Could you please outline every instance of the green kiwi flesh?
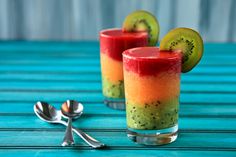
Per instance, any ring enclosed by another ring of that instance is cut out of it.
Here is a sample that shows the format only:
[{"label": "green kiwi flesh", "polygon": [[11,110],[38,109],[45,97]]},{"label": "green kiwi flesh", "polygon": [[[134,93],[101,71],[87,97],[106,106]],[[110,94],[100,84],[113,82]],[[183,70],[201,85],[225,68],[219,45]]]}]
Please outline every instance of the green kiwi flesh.
[{"label": "green kiwi flesh", "polygon": [[122,30],[125,32],[132,32],[147,31],[149,36],[148,40],[149,46],[156,46],[159,36],[159,31],[160,29],[159,24],[155,16],[148,12],[143,10],[139,10],[134,12],[133,12],[126,17],[123,23]]},{"label": "green kiwi flesh", "polygon": [[183,56],[182,59],[182,72],[184,73],[188,72],[194,68],[198,63],[200,61],[203,54],[203,41],[199,33],[189,28],[176,28],[167,33],[163,38],[160,43],[160,49],[163,50],[181,50]]}]

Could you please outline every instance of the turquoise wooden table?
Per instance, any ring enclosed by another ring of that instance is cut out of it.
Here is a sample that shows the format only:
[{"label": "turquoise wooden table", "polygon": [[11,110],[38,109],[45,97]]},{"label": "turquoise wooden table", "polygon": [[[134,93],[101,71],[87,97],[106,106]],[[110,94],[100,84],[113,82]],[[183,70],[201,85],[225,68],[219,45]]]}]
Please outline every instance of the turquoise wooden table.
[{"label": "turquoise wooden table", "polygon": [[[236,156],[236,44],[205,44],[205,53],[201,62],[194,70],[189,73],[182,75],[181,90],[180,121],[179,119],[180,132],[177,141],[168,145],[155,147],[139,145],[135,144],[127,139],[125,130],[126,126],[125,116],[125,112],[113,110],[106,107],[103,103],[101,88],[99,54],[99,46],[98,42],[76,42],[72,43],[64,42],[0,42],[0,144],[0,155],[5,157],[8,156],[41,156],[45,157],[50,156],[132,156],[140,157],[157,156],[179,156],[183,157],[208,156]],[[43,122],[36,117],[33,112],[33,104],[39,100],[48,101],[59,109],[61,104],[67,99],[74,99],[84,103],[85,111],[80,119],[74,122],[74,125],[90,134],[108,145],[107,149],[101,150],[95,150],[86,145],[81,139],[76,136],[76,145],[73,147],[60,147],[65,128],[60,125],[54,125]]]}]

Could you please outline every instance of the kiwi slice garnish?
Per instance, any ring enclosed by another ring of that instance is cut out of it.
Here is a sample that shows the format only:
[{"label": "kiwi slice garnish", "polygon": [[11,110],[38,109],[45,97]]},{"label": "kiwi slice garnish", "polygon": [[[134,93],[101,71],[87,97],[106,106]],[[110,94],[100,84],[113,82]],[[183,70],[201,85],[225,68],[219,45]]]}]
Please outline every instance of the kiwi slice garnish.
[{"label": "kiwi slice garnish", "polygon": [[183,56],[182,59],[182,72],[185,73],[189,71],[195,67],[197,65],[201,58],[203,54],[203,41],[201,37],[198,32],[189,28],[176,28],[167,33],[161,41],[160,44],[160,49],[163,50],[181,50]]},{"label": "kiwi slice garnish", "polygon": [[156,46],[159,36],[159,24],[155,16],[148,12],[143,10],[139,10],[133,12],[126,17],[123,23],[123,25],[122,30],[125,32],[135,32],[144,31],[148,32],[149,37],[148,38],[148,45],[151,46]]}]

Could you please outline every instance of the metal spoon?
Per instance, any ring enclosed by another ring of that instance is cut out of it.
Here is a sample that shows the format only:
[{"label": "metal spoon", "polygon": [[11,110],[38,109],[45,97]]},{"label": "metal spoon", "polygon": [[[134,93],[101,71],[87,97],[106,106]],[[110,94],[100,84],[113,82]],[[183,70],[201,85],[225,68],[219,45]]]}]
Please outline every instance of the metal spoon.
[{"label": "metal spoon", "polygon": [[64,117],[68,119],[68,123],[65,134],[62,145],[63,146],[73,145],[74,143],[74,141],[72,129],[72,118],[73,118],[77,117],[81,115],[83,110],[83,106],[82,104],[77,102],[77,101],[72,100],[68,100],[62,104],[61,109],[61,113],[62,113]]},{"label": "metal spoon", "polygon": [[[45,102],[40,102],[39,100],[34,106],[34,111],[37,116],[42,120],[49,123],[53,123],[62,124],[66,126],[67,126],[67,124],[66,122],[62,120],[62,117],[61,112],[54,107]],[[82,131],[82,130],[75,128],[72,125],[72,131],[76,133],[78,135],[89,145],[94,148],[101,148],[105,146],[106,145],[96,140],[87,134]]]}]

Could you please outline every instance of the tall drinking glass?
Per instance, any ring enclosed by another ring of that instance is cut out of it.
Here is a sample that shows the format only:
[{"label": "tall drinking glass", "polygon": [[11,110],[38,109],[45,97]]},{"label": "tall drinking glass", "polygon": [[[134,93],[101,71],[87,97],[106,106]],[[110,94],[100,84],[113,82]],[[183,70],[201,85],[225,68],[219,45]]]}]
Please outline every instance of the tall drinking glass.
[{"label": "tall drinking glass", "polygon": [[108,106],[115,109],[125,109],[124,92],[123,66],[122,63],[122,52],[127,49],[137,47],[147,46],[148,42],[148,34],[145,32],[129,33],[125,33],[120,29],[108,29],[100,32],[100,59],[101,63],[102,81],[102,89],[104,97],[104,103]]},{"label": "tall drinking glass", "polygon": [[178,118],[180,87],[181,61],[181,52],[177,51],[161,51],[156,47],[143,47],[139,48],[135,48],[127,50],[123,53],[124,79],[126,102],[126,109],[128,133],[129,138],[137,143],[149,145],[160,145],[173,142],[177,138],[178,124]]}]

